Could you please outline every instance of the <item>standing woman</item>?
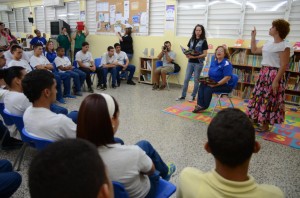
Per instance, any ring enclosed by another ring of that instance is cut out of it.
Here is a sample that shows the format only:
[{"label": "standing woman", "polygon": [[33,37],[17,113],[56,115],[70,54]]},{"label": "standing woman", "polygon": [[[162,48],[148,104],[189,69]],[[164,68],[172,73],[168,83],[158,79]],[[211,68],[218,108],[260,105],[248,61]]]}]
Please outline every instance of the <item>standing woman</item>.
[{"label": "standing woman", "polygon": [[72,39],[75,40],[74,50],[74,58],[73,60],[77,59],[75,57],[76,57],[76,53],[82,49],[82,45],[85,41],[86,43],[86,38],[89,34],[89,32],[86,26],[84,26],[85,33],[82,32],[82,30],[78,30],[78,27],[76,27],[76,32],[72,35]]},{"label": "standing woman", "polygon": [[33,49],[33,46],[39,43],[41,43],[43,45],[43,49],[44,48],[47,42],[44,36],[43,38],[41,35],[41,33],[37,28],[36,30],[34,30],[35,35],[36,33],[36,37],[34,37],[30,42],[31,49]]},{"label": "standing woman", "polygon": [[125,33],[123,37],[119,31],[117,34],[117,35],[119,39],[121,47],[121,50],[125,52],[126,53],[129,60],[131,60],[133,56],[134,51],[133,48],[133,40],[131,36],[132,31],[132,27],[128,24],[126,24],[125,31]]},{"label": "standing woman", "polygon": [[291,46],[284,40],[290,31],[290,24],[286,21],[282,19],[277,19],[272,22],[272,26],[269,31],[269,35],[273,37],[274,41],[269,41],[262,47],[258,48],[255,41],[256,33],[255,27],[251,34],[251,52],[254,54],[262,54],[262,67],[260,71],[259,78],[252,93],[252,96],[248,104],[247,114],[253,121],[258,123],[262,126],[257,129],[260,131],[269,131],[269,124],[273,125],[283,123],[285,118],[285,109],[284,105],[285,91],[285,79],[284,74],[287,68],[289,61]]},{"label": "standing woman", "polygon": [[191,77],[194,72],[194,88],[191,97],[190,102],[195,100],[196,95],[199,87],[199,83],[198,80],[203,67],[203,63],[207,55],[208,45],[206,39],[204,26],[197,24],[194,29],[192,35],[192,36],[187,46],[188,46],[191,51],[191,49],[197,52],[199,52],[199,55],[185,55],[188,59],[188,63],[186,71],[186,75],[185,77],[184,84],[181,96],[175,100],[184,100],[186,97],[186,93],[188,88],[188,84]]},{"label": "standing woman", "polygon": [[57,41],[59,44],[59,46],[64,48],[65,52],[65,56],[66,56],[71,60],[70,54],[71,40],[71,39],[68,33],[66,28],[64,27],[62,27],[62,30],[60,35],[58,36]]}]

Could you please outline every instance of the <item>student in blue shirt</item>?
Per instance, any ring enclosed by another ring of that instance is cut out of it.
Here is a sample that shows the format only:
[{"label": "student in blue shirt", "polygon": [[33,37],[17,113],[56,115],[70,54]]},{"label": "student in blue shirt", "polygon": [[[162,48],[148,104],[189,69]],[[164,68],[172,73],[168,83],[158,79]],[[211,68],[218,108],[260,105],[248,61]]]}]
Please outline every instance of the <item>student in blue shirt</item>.
[{"label": "student in blue shirt", "polygon": [[217,92],[228,93],[233,89],[233,84],[232,73],[233,69],[232,65],[229,61],[229,54],[225,47],[219,45],[216,49],[215,54],[215,58],[211,63],[211,65],[209,71],[209,78],[214,81],[218,84],[202,83],[201,84],[199,88],[198,93],[197,105],[193,111],[193,113],[198,113],[203,111],[209,107],[212,97],[213,92]]},{"label": "student in blue shirt", "polygon": [[33,46],[39,43],[43,45],[43,49],[44,48],[47,42],[47,41],[43,36],[42,38],[41,33],[40,31],[36,29],[37,30],[34,30],[35,35],[36,33],[36,37],[34,37],[30,42],[30,46],[32,50],[33,48]]}]

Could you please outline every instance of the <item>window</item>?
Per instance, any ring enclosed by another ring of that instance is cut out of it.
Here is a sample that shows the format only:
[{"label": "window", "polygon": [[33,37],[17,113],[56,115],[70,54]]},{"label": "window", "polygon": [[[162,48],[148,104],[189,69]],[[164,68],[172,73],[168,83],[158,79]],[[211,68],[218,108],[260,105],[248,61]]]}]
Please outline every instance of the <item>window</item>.
[{"label": "window", "polygon": [[77,25],[77,23],[75,22],[79,21],[80,12],[79,1],[75,1],[77,2],[69,2],[66,4],[67,10],[67,22],[70,26],[72,30],[76,30],[75,29]]},{"label": "window", "polygon": [[5,27],[9,27],[9,23],[8,14],[7,12],[2,11],[1,10],[0,15],[1,23],[2,21],[5,25]]},{"label": "window", "polygon": [[89,31],[90,34],[95,34],[96,32],[97,25],[96,20],[96,1],[94,0],[87,0],[86,9],[86,19],[87,27]]},{"label": "window", "polygon": [[23,14],[24,28],[24,32],[27,33],[31,33],[32,31],[32,24],[28,21],[28,17],[30,17],[30,9],[28,8],[23,8]]},{"label": "window", "polygon": [[287,39],[293,41],[300,41],[300,2],[299,0],[297,1],[293,1],[291,7],[289,18],[290,26],[290,30],[291,30],[289,35],[288,35]]},{"label": "window", "polygon": [[46,26],[46,30],[44,30],[48,33],[50,33],[50,21],[55,20],[55,8],[53,7],[45,7],[45,16],[48,16],[45,18]]},{"label": "window", "polygon": [[164,26],[166,5],[165,4],[166,1],[164,0],[151,0],[150,3],[149,10],[150,8],[149,15],[150,19],[149,20],[149,34],[155,36],[160,36],[164,34]]},{"label": "window", "polygon": [[42,34],[43,33],[45,32],[45,22],[44,7],[42,6],[37,6],[39,7],[35,7],[35,22],[34,20],[36,27],[36,29],[40,30]]},{"label": "window", "polygon": [[198,24],[202,24],[206,29],[205,20],[206,4],[206,0],[178,0],[177,17],[177,36],[191,36],[192,34],[193,28]]},{"label": "window", "polygon": [[12,32],[16,32],[16,25],[14,12],[8,12],[8,18],[9,24],[9,28],[11,31]]}]

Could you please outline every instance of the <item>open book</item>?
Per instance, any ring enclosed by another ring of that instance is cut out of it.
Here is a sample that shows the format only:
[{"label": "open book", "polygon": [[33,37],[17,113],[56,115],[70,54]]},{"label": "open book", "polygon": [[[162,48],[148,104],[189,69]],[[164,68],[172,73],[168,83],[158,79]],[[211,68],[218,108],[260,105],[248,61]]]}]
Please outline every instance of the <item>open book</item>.
[{"label": "open book", "polygon": [[214,84],[212,85],[217,84],[218,84],[218,83],[214,81],[215,80],[208,78],[210,77],[199,77],[199,82],[206,84]]},{"label": "open book", "polygon": [[180,45],[182,52],[186,55],[190,55],[195,56],[200,55],[200,52],[196,51],[192,49],[186,49],[182,46]]}]

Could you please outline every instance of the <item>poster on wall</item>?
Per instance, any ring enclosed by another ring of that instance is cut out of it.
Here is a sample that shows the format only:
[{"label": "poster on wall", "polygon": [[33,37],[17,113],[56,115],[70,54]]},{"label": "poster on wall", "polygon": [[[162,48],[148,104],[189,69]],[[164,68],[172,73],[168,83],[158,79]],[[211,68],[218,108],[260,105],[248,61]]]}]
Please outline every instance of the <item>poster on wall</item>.
[{"label": "poster on wall", "polygon": [[168,30],[172,30],[170,31],[174,30],[175,22],[175,5],[166,5],[165,24],[165,29]]}]

